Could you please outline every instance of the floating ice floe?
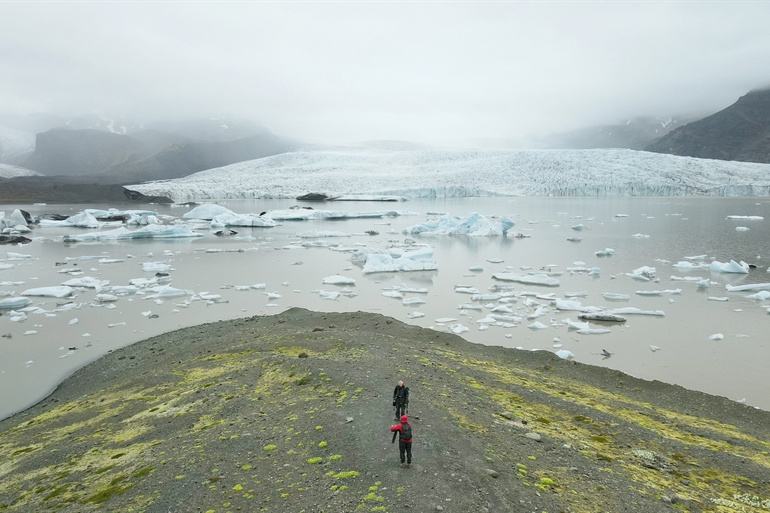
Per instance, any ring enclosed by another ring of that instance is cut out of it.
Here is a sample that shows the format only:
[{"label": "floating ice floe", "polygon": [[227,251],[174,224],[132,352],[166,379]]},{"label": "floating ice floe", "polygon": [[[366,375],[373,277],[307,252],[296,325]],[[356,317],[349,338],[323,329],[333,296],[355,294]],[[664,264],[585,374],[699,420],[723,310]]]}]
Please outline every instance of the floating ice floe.
[{"label": "floating ice floe", "polygon": [[708,300],[711,301],[724,302],[729,301],[729,298],[727,297],[715,297],[711,296],[713,297],[708,297]]},{"label": "floating ice floe", "polygon": [[471,266],[473,267],[469,267],[469,271],[474,272],[482,272],[484,271],[484,267],[482,266]]},{"label": "floating ice floe", "polygon": [[742,232],[749,231],[749,227],[739,226],[735,228],[736,231],[740,231]]},{"label": "floating ice floe", "polygon": [[577,330],[577,332],[576,333],[584,335],[589,335],[606,334],[611,332],[611,330],[606,328],[586,328],[588,329],[583,329]]},{"label": "floating ice floe", "polygon": [[652,352],[656,352],[660,350],[661,350],[661,348],[657,346],[654,345],[650,345],[649,348]]},{"label": "floating ice floe", "polygon": [[420,298],[418,297],[413,297],[409,298],[406,298],[402,300],[402,304],[405,305],[410,305],[425,304],[426,302]]},{"label": "floating ice floe", "polygon": [[537,321],[527,326],[527,328],[535,330],[540,330],[545,329],[548,327],[547,326]]},{"label": "floating ice floe", "polygon": [[747,299],[758,300],[765,300],[770,299],[770,291],[766,290],[762,290],[754,294],[747,296]]},{"label": "floating ice floe", "polygon": [[555,306],[558,310],[567,311],[573,311],[588,312],[597,311],[600,309],[598,307],[588,306],[583,306],[580,301],[575,300],[555,299]]},{"label": "floating ice floe", "polygon": [[145,272],[167,272],[173,270],[172,265],[160,262],[143,262],[142,265],[142,270]]},{"label": "floating ice floe", "polygon": [[188,295],[192,295],[194,293],[190,290],[186,290],[174,288],[169,285],[163,285],[165,286],[160,286],[148,288],[148,292],[152,292],[152,294],[144,297],[144,299],[169,298],[172,297],[176,297]]},{"label": "floating ice floe", "polygon": [[724,335],[721,333],[715,333],[717,334],[713,334],[708,338],[711,340],[722,340],[724,339]]},{"label": "floating ice floe", "polygon": [[499,236],[506,235],[509,229],[516,224],[508,217],[501,217],[494,223],[482,215],[474,212],[467,217],[459,219],[447,214],[439,218],[426,221],[403,230],[403,233],[429,235],[457,235],[480,236]]},{"label": "floating ice floe", "polygon": [[604,250],[596,251],[595,254],[598,257],[605,257],[614,255],[615,251],[614,249],[610,248],[605,248]]},{"label": "floating ice floe", "polygon": [[580,322],[574,321],[568,318],[563,321],[567,325],[568,329],[575,330],[591,329],[588,322]]},{"label": "floating ice floe", "polygon": [[634,307],[624,307],[610,310],[606,312],[608,313],[618,315],[637,315],[660,316],[665,316],[665,312],[658,310],[653,311],[649,310],[642,310],[638,308]]},{"label": "floating ice floe", "polygon": [[123,227],[108,231],[102,232],[90,233],[79,235],[67,235],[63,238],[64,242],[86,242],[110,240],[126,240],[150,238],[191,238],[202,237],[202,234],[192,231],[188,226],[182,225],[148,225],[133,231]]},{"label": "floating ice floe", "polygon": [[742,261],[738,263],[733,260],[728,263],[724,263],[716,261],[711,262],[709,267],[710,271],[714,272],[725,273],[748,274],[749,270],[749,265]]},{"label": "floating ice floe", "polygon": [[707,264],[702,262],[700,263],[693,263],[689,261],[680,261],[672,265],[674,268],[682,270],[699,270],[710,267]]},{"label": "floating ice floe", "polygon": [[235,226],[236,227],[274,227],[279,224],[273,219],[265,215],[245,214],[237,214],[233,212],[224,212],[213,216],[211,219],[210,227],[213,229]]},{"label": "floating ice floe", "polygon": [[566,360],[570,360],[574,358],[576,356],[571,352],[567,350],[561,349],[555,352],[555,354],[559,357]]},{"label": "floating ice floe", "polygon": [[61,298],[71,296],[73,292],[72,288],[68,286],[54,286],[50,287],[42,287],[25,290],[20,294],[23,296],[29,296],[50,297]]},{"label": "floating ice floe", "polygon": [[636,292],[637,295],[646,296],[659,296],[663,293],[659,290],[652,290],[648,291],[638,290]]},{"label": "floating ice floe", "polygon": [[584,229],[585,227],[583,224],[573,225],[572,228],[573,230],[580,231]]},{"label": "floating ice floe", "polygon": [[212,204],[203,204],[196,207],[182,215],[183,220],[184,219],[211,220],[218,215],[227,214],[234,214],[234,212],[227,208],[220,205]]},{"label": "floating ice floe", "polygon": [[758,283],[754,284],[750,284],[735,286],[728,284],[725,287],[728,292],[751,291],[757,291],[770,290],[770,283]]},{"label": "floating ice floe", "polygon": [[319,295],[322,299],[327,300],[335,300],[339,299],[340,295],[341,295],[340,292],[332,291],[327,291],[323,289],[319,290]]},{"label": "floating ice floe", "polygon": [[558,279],[549,276],[545,274],[536,274],[526,275],[510,273],[496,273],[491,276],[496,280],[521,283],[531,285],[555,286],[559,286],[560,282]]},{"label": "floating ice floe", "polygon": [[61,227],[94,228],[98,228],[102,226],[101,222],[88,212],[85,211],[69,217],[67,219],[58,221],[55,220],[41,219],[38,224],[43,227]]},{"label": "floating ice floe", "polygon": [[104,303],[105,302],[115,302],[119,300],[118,296],[110,294],[106,294],[100,293],[95,296],[95,301]]},{"label": "floating ice floe", "polygon": [[710,285],[710,280],[708,279],[704,279],[702,280],[698,280],[696,284],[697,288],[708,288]]},{"label": "floating ice floe", "polygon": [[333,237],[350,237],[351,235],[347,233],[336,231],[329,231],[313,230],[309,230],[311,231],[301,232],[296,234],[297,237],[304,238],[310,238]]},{"label": "floating ice floe", "polygon": [[703,278],[699,277],[691,277],[689,276],[681,277],[673,275],[669,278],[673,281],[682,281],[699,282],[703,281]]},{"label": "floating ice floe", "polygon": [[450,331],[455,334],[459,334],[470,331],[471,330],[467,327],[461,324],[454,324],[449,326]]},{"label": "floating ice floe", "polygon": [[330,276],[323,279],[323,284],[342,285],[355,285],[356,281],[355,279],[346,277],[339,275]]},{"label": "floating ice floe", "polygon": [[11,297],[0,300],[0,309],[13,309],[22,308],[32,303],[32,300],[26,297]]},{"label": "floating ice floe", "polygon": [[77,278],[73,278],[62,283],[63,286],[74,287],[93,288],[98,290],[105,286],[109,285],[110,281],[108,280],[102,280],[87,276]]},{"label": "floating ice floe", "polygon": [[477,288],[473,287],[465,287],[457,286],[454,288],[454,292],[458,293],[471,294],[479,294],[480,292]]},{"label": "floating ice floe", "polygon": [[762,220],[765,218],[761,216],[734,215],[729,215],[725,218],[730,219],[735,219],[756,220]]},{"label": "floating ice floe", "polygon": [[[365,263],[361,273],[366,274],[384,272],[396,272],[429,271],[438,269],[438,263],[430,259],[433,253],[432,248],[424,248],[410,252],[396,252],[394,249],[389,252],[379,252],[371,251],[366,254],[365,259]],[[354,260],[355,255],[350,260],[355,262],[359,260]]]},{"label": "floating ice floe", "polygon": [[410,312],[407,316],[408,318],[413,319],[420,318],[425,316],[425,314],[421,312],[419,312],[413,311],[415,312]]}]

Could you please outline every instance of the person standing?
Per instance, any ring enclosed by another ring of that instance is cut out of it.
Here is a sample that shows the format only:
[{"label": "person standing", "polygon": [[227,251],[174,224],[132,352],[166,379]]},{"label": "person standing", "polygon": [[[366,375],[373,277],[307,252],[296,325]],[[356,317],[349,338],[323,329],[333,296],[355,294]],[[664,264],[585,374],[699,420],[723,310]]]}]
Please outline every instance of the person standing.
[{"label": "person standing", "polygon": [[411,467],[412,453],[412,427],[408,420],[407,414],[400,417],[400,424],[390,426],[390,431],[394,432],[393,441],[395,441],[396,432],[399,432],[399,443],[400,465],[402,467]]},{"label": "person standing", "polygon": [[409,388],[404,386],[404,381],[399,381],[393,392],[393,404],[395,408],[395,420],[399,420],[401,416],[407,414],[409,399]]}]

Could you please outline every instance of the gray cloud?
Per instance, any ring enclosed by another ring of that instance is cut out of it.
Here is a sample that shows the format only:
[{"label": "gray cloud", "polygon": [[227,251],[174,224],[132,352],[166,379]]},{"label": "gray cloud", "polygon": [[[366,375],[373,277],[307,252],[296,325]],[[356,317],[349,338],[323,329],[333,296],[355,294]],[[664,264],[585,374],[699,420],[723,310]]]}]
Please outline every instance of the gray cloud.
[{"label": "gray cloud", "polygon": [[727,106],[750,89],[770,84],[769,3],[594,2],[528,3],[85,3],[5,3],[0,6],[0,111],[100,112],[141,117],[225,115],[251,117],[279,133],[318,140],[407,139],[427,142],[460,141],[481,137],[502,138],[564,130],[641,115],[709,113]]}]

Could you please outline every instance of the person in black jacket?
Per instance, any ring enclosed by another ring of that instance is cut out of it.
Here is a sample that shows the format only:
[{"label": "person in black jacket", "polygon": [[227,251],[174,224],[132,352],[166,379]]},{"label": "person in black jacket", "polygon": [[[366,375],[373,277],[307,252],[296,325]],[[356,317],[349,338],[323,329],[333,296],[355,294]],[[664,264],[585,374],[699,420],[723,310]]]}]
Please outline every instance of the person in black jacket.
[{"label": "person in black jacket", "polygon": [[399,381],[393,392],[393,405],[395,408],[395,420],[399,420],[402,415],[406,414],[408,408],[409,398],[409,388],[405,386],[403,381]]}]

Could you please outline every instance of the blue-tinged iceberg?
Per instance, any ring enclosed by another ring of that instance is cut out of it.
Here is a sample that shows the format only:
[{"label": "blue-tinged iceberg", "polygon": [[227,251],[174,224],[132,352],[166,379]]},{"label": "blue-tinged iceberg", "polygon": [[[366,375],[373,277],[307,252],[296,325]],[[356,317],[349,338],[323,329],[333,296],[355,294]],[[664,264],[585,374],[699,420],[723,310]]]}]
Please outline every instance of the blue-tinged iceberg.
[{"label": "blue-tinged iceberg", "polygon": [[434,235],[454,235],[485,236],[499,236],[506,235],[508,230],[516,224],[508,217],[502,217],[494,223],[482,215],[474,212],[467,217],[461,218],[456,218],[448,214],[404,229],[402,233],[409,234]]},{"label": "blue-tinged iceberg", "polygon": [[66,235],[63,242],[85,242],[102,241],[125,240],[152,238],[192,238],[201,237],[202,234],[192,231],[188,226],[182,225],[161,225],[151,224],[133,231],[123,227],[108,231],[102,232],[90,233],[79,235]]}]

